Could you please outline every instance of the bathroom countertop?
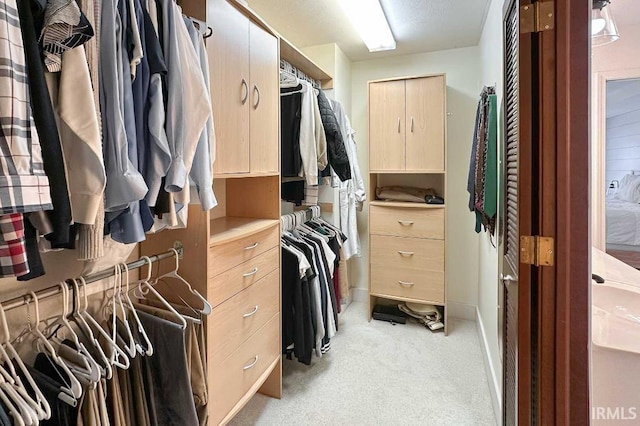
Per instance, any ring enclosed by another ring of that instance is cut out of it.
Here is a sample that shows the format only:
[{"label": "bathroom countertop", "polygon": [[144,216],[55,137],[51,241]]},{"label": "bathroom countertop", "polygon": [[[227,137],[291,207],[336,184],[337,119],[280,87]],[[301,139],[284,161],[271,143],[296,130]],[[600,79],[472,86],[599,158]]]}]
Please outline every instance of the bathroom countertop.
[{"label": "bathroom countertop", "polygon": [[596,248],[592,248],[592,273],[596,274],[603,278],[608,283],[617,283],[637,287],[640,292],[640,271],[630,266],[608,254]]}]

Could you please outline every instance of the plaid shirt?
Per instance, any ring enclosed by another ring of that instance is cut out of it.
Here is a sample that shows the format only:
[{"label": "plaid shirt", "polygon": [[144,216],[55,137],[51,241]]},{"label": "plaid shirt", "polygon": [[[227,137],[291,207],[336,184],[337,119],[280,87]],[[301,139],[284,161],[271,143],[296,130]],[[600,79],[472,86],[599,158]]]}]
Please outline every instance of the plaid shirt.
[{"label": "plaid shirt", "polygon": [[52,209],[49,181],[43,169],[41,149],[31,110],[29,84],[16,0],[0,0],[0,215]]},{"label": "plaid shirt", "polygon": [[24,230],[23,215],[18,213],[5,215],[0,216],[0,277],[8,277],[25,275],[30,272],[27,260],[26,244]]}]

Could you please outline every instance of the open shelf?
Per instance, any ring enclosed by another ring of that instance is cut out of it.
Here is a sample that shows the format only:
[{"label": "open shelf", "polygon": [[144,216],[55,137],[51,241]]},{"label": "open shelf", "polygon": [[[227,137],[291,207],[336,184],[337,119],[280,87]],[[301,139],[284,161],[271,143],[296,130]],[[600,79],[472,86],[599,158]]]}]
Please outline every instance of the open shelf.
[{"label": "open shelf", "polygon": [[333,82],[332,77],[310,59],[290,42],[281,36],[280,37],[280,57],[310,77],[321,82],[322,89],[333,89]]},{"label": "open shelf", "polygon": [[372,206],[396,207],[409,208],[432,209],[444,209],[446,204],[429,204],[423,203],[405,202],[389,201],[375,200],[368,203]]},{"label": "open shelf", "polygon": [[210,221],[210,229],[211,233],[210,242],[210,246],[215,246],[228,243],[233,241],[278,225],[280,219],[262,219],[252,218],[230,217],[222,217]]}]

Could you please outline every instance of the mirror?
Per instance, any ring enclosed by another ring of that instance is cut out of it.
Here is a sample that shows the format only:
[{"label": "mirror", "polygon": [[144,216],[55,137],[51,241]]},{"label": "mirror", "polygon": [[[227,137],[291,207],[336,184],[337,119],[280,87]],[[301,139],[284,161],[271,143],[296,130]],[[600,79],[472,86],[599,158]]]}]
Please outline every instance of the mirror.
[{"label": "mirror", "polygon": [[635,268],[640,270],[640,78],[609,80],[606,83],[605,136],[605,206],[606,252]]}]

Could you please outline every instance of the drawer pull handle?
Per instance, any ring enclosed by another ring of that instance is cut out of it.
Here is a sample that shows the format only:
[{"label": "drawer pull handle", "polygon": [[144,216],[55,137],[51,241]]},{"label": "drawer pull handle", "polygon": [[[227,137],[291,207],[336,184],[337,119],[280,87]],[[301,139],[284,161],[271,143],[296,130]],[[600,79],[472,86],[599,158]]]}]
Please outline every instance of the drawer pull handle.
[{"label": "drawer pull handle", "polygon": [[243,314],[243,318],[247,318],[252,316],[256,314],[258,311],[259,307],[257,304],[252,311],[247,313]]},{"label": "drawer pull handle", "polygon": [[257,247],[259,244],[260,243],[256,242],[255,243],[251,245],[244,248],[244,250],[251,250]]},{"label": "drawer pull handle", "polygon": [[402,251],[398,251],[398,253],[402,256],[412,256],[416,253],[412,252]]},{"label": "drawer pull handle", "polygon": [[250,369],[256,365],[258,361],[258,355],[256,355],[251,363],[248,364],[243,367],[243,371],[244,369],[245,371]]},{"label": "drawer pull handle", "polygon": [[410,226],[414,224],[414,221],[402,220],[398,220],[398,223],[403,226]]},{"label": "drawer pull handle", "polygon": [[411,287],[415,284],[412,282],[398,281],[399,284],[406,287]]},{"label": "drawer pull handle", "polygon": [[241,83],[243,91],[243,95],[241,100],[241,104],[244,105],[246,102],[248,98],[249,94],[249,90],[248,85],[245,79],[243,78]]},{"label": "drawer pull handle", "polygon": [[246,277],[244,278],[255,275],[258,271],[259,270],[256,266],[253,270],[247,273],[245,273],[244,272],[243,277]]}]

